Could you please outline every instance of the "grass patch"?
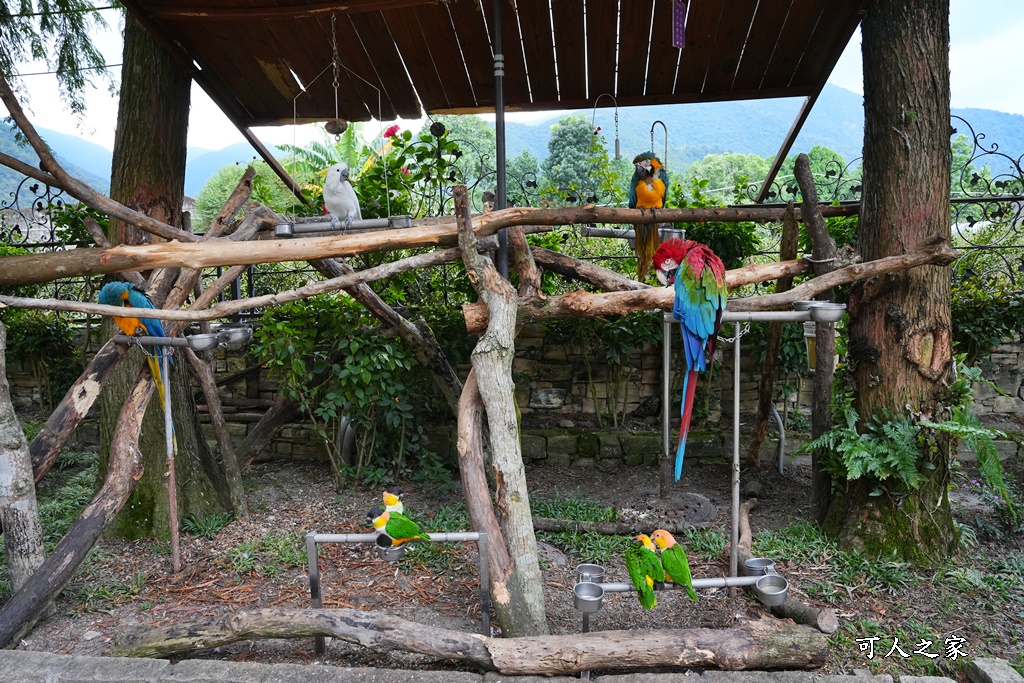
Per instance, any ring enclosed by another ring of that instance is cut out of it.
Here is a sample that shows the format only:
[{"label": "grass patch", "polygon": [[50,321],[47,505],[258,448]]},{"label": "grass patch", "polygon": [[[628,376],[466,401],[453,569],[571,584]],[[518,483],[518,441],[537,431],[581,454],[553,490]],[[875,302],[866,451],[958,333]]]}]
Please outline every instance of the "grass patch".
[{"label": "grass patch", "polygon": [[228,550],[223,565],[239,575],[254,574],[266,578],[274,578],[281,575],[288,569],[305,566],[306,560],[305,539],[298,534],[272,533],[259,538],[246,540]]},{"label": "grass patch", "polygon": [[[560,548],[579,563],[589,563],[606,564],[612,556],[623,554],[634,540],[628,536],[612,536],[589,531],[566,531],[562,532],[539,532],[538,536],[545,541]],[[531,501],[531,512],[535,516],[578,521],[601,522],[616,520],[614,508],[587,498],[574,497],[547,501]]]},{"label": "grass patch", "polygon": [[136,575],[128,582],[113,580],[102,582],[88,582],[82,585],[78,592],[79,598],[87,609],[97,610],[110,608],[120,603],[137,596],[143,591],[148,579],[148,573],[143,572]]},{"label": "grass patch", "polygon": [[190,513],[182,522],[181,529],[187,533],[194,535],[202,536],[211,539],[232,521],[232,515],[228,513],[214,513],[200,520]]},{"label": "grass patch", "polygon": [[721,553],[727,542],[727,537],[724,530],[710,527],[699,528],[689,527],[679,540],[685,548],[688,555],[695,556],[701,556],[707,560],[713,560]]}]

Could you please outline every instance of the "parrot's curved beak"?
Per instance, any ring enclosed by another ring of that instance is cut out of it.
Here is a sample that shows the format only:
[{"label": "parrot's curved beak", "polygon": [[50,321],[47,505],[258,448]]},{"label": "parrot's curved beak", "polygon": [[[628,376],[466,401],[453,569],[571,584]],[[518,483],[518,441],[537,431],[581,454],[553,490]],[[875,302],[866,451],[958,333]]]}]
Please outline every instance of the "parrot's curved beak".
[{"label": "parrot's curved beak", "polygon": [[666,271],[661,270],[657,270],[655,273],[657,279],[662,286],[667,286],[671,283],[671,279],[669,275]]}]

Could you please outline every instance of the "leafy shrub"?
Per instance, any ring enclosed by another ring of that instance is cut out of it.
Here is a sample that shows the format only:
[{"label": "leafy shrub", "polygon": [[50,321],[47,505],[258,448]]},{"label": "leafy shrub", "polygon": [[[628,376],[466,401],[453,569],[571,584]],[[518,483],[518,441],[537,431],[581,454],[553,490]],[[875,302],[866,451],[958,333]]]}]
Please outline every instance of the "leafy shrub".
[{"label": "leafy shrub", "polygon": [[50,412],[78,377],[84,366],[74,343],[74,331],[68,318],[49,311],[18,310],[10,311],[3,321],[7,327],[7,346],[9,359],[26,363],[30,368],[40,392],[42,410]]}]

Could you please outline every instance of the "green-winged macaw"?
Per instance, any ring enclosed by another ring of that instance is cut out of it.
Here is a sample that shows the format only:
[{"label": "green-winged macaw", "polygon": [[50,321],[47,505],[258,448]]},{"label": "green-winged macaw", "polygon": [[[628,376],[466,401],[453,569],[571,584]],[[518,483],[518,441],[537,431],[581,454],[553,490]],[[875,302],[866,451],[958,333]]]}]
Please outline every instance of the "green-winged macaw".
[{"label": "green-winged macaw", "polygon": [[667,580],[684,587],[691,600],[697,601],[698,597],[692,585],[692,578],[686,554],[682,546],[677,543],[672,534],[665,530],[657,529],[651,535],[651,539],[661,551],[661,563]]},{"label": "green-winged macaw", "polygon": [[726,307],[727,295],[724,263],[708,246],[693,241],[673,238],[662,243],[654,254],[653,260],[659,281],[665,284],[674,284],[673,316],[680,322],[687,371],[684,378],[680,430],[675,465],[675,480],[680,480],[685,452],[686,439],[689,429],[698,372],[706,371],[708,360],[714,356],[715,341],[721,322],[722,314]]},{"label": "green-winged macaw", "polygon": [[[120,281],[112,281],[103,286],[98,295],[98,302],[102,304],[137,309],[155,309],[153,302],[143,291],[131,283]],[[112,319],[127,336],[167,337],[159,319],[136,316],[120,317],[116,316]],[[164,407],[164,378],[162,372],[162,361],[165,350],[162,346],[151,345],[144,348],[161,406]]]},{"label": "green-winged macaw", "polygon": [[665,574],[651,538],[643,534],[634,537],[638,543],[629,545],[625,553],[625,564],[631,580],[638,592],[638,599],[642,609],[652,609],[657,603],[653,588],[654,582],[665,582]]},{"label": "green-winged macaw", "polygon": [[390,538],[392,546],[398,546],[415,539],[422,539],[429,540],[429,535],[422,533],[416,524],[400,513],[390,513],[380,506],[376,506],[367,513],[367,521],[377,532]]},{"label": "green-winged macaw", "polygon": [[[665,207],[669,185],[669,178],[667,172],[659,159],[651,151],[636,156],[633,160],[635,170],[630,182],[628,204],[629,208],[657,210]],[[642,282],[646,277],[654,254],[659,242],[657,224],[637,225],[635,228],[635,250],[637,257],[638,280]]]},{"label": "green-winged macaw", "polygon": [[390,486],[385,489],[382,495],[384,507],[387,512],[402,514],[404,513],[404,506],[402,501],[403,489],[397,486]]}]

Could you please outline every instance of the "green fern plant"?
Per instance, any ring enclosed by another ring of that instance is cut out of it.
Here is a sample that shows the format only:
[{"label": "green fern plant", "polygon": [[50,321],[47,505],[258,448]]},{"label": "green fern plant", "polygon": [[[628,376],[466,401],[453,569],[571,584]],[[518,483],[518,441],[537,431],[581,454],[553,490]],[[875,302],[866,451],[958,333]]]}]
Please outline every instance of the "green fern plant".
[{"label": "green fern plant", "polygon": [[976,453],[979,471],[985,483],[997,493],[1005,504],[1011,521],[1016,522],[1019,515],[1019,506],[1007,485],[994,442],[994,438],[1006,438],[1002,432],[986,428],[970,410],[973,399],[971,388],[972,382],[983,382],[980,369],[965,367],[963,355],[957,357],[957,379],[950,384],[946,417],[942,420],[918,419],[911,415],[897,417],[890,411],[884,409],[864,422],[859,430],[860,417],[854,405],[854,390],[847,384],[843,384],[839,397],[833,404],[833,429],[803,446],[797,453],[808,453],[822,449],[828,454],[824,467],[836,479],[852,480],[866,478],[878,483],[871,495],[882,495],[882,482],[895,481],[907,490],[915,490],[920,486],[923,473],[936,467],[928,456],[934,452],[940,434],[952,441],[951,448],[961,441]]}]

